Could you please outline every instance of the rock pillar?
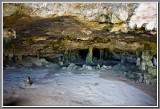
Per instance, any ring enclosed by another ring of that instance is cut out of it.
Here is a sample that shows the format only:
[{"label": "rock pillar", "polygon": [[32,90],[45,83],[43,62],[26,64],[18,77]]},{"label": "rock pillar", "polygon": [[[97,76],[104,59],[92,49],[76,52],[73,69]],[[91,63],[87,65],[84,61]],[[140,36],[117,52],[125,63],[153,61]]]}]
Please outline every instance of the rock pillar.
[{"label": "rock pillar", "polygon": [[93,63],[92,59],[93,57],[93,53],[92,50],[93,52],[93,47],[89,47],[89,49],[86,59],[86,64],[92,64]]}]

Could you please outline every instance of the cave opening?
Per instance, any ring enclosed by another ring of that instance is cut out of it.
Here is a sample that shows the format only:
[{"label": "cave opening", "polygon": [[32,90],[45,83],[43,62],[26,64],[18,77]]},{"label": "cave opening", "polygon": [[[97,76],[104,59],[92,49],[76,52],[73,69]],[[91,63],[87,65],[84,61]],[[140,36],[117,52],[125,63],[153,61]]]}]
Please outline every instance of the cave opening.
[{"label": "cave opening", "polygon": [[93,59],[94,57],[97,58],[98,61],[100,58],[100,50],[97,48],[93,48]]},{"label": "cave opening", "polygon": [[79,51],[79,55],[82,60],[85,61],[88,53],[88,49],[80,49]]}]

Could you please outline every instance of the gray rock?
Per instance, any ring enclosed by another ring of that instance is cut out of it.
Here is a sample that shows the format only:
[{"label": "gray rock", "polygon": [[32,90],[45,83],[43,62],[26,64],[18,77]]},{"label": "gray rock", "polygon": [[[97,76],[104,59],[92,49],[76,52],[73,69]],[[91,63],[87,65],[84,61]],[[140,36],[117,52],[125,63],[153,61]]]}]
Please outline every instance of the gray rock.
[{"label": "gray rock", "polygon": [[24,79],[25,86],[29,86],[32,85],[32,82],[30,77],[28,76],[27,75]]},{"label": "gray rock", "polygon": [[72,63],[65,69],[70,70],[76,70],[77,68],[77,66],[73,63]]},{"label": "gray rock", "polygon": [[136,66],[140,66],[141,64],[141,59],[139,58],[137,58],[136,62]]},{"label": "gray rock", "polygon": [[79,70],[93,70],[93,68],[91,66],[87,65],[83,65],[81,69]]},{"label": "gray rock", "polygon": [[112,66],[106,66],[104,64],[101,68],[101,70],[108,70],[112,68]]}]

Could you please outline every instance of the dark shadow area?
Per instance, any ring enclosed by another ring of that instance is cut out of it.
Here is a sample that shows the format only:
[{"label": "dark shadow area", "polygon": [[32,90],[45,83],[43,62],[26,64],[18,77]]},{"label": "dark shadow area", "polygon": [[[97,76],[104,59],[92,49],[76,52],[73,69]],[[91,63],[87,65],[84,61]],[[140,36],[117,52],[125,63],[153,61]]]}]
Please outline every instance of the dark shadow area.
[{"label": "dark shadow area", "polygon": [[20,106],[21,104],[25,104],[23,103],[28,101],[27,100],[20,98],[11,98],[13,97],[6,99],[3,100],[3,106]]},{"label": "dark shadow area", "polygon": [[86,57],[88,53],[88,49],[80,49],[79,51],[79,55],[81,58],[81,59],[85,61],[86,59]]},{"label": "dark shadow area", "polygon": [[97,48],[93,48],[93,57],[97,57],[95,58],[100,59],[100,50]]}]

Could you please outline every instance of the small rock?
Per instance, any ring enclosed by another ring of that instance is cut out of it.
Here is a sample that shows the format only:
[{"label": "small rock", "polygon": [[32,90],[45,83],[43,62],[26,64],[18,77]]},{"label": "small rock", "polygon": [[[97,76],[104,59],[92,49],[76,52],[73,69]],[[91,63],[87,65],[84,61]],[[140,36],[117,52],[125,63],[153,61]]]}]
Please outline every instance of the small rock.
[{"label": "small rock", "polygon": [[72,63],[65,69],[70,70],[76,70],[77,66],[73,63]]},{"label": "small rock", "polygon": [[101,69],[105,69],[108,70],[112,68],[111,66],[107,66],[103,65],[101,68]]},{"label": "small rock", "polygon": [[29,86],[32,85],[32,82],[29,76],[26,76],[24,79],[25,86]]},{"label": "small rock", "polygon": [[87,70],[92,70],[92,67],[87,65],[83,65],[82,68],[82,69]]}]

